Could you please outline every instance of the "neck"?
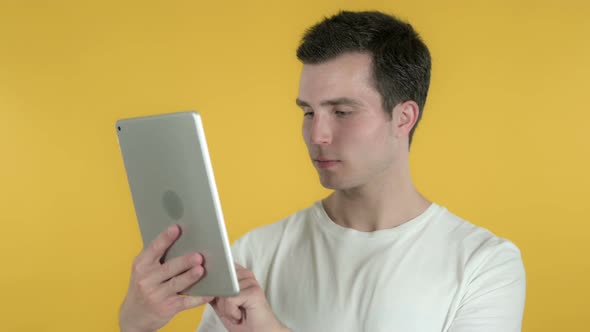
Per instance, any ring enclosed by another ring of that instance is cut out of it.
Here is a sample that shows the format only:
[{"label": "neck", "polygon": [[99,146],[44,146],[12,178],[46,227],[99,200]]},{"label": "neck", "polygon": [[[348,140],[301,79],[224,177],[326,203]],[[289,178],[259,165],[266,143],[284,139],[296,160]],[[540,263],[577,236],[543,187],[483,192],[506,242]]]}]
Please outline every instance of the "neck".
[{"label": "neck", "polygon": [[352,188],[337,190],[323,201],[326,212],[334,222],[342,226],[365,232],[369,232],[396,227],[418,216],[426,210],[431,203],[417,191],[411,180],[409,173],[409,165],[374,178],[372,182]]}]

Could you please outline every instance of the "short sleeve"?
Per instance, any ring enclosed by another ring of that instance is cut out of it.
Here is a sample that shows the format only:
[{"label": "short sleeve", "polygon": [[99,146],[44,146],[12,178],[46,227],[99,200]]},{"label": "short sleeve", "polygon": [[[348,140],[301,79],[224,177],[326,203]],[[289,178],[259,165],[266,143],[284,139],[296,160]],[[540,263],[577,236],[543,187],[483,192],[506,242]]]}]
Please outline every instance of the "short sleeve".
[{"label": "short sleeve", "polygon": [[525,299],[526,279],[524,267],[519,249],[509,241],[505,241],[492,250],[478,267],[471,280],[448,332],[520,332],[521,330]]}]

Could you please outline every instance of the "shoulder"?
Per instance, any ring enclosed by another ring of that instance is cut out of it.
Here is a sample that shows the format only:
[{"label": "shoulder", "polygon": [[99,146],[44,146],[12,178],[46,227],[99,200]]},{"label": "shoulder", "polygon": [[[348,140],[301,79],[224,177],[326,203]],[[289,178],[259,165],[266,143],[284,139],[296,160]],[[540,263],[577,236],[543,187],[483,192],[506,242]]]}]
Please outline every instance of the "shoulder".
[{"label": "shoulder", "polygon": [[448,243],[450,251],[447,259],[457,272],[461,281],[457,291],[457,303],[452,324],[452,331],[472,331],[475,326],[482,326],[482,331],[520,331],[526,291],[526,275],[520,250],[511,240],[498,236],[487,229],[476,225],[457,216],[444,209],[437,221],[436,229],[443,232],[441,241]]},{"label": "shoulder", "polygon": [[498,250],[505,251],[520,252],[519,248],[509,240],[496,235],[491,231],[483,227],[479,226],[452,213],[445,208],[441,208],[437,222],[432,225],[443,238],[446,242],[457,246],[461,249],[468,251],[489,250]]},{"label": "shoulder", "polygon": [[[521,252],[517,245],[510,240],[499,236],[484,227],[478,226],[451,213],[445,208],[441,208],[440,216],[435,225],[436,231],[441,237],[441,241],[452,248],[455,259],[457,259],[459,264],[465,267],[465,271],[467,279],[472,279],[483,274],[489,275],[493,274],[510,273],[513,277],[524,278],[524,266],[522,261]],[[496,271],[496,273],[488,273],[492,270]]]}]

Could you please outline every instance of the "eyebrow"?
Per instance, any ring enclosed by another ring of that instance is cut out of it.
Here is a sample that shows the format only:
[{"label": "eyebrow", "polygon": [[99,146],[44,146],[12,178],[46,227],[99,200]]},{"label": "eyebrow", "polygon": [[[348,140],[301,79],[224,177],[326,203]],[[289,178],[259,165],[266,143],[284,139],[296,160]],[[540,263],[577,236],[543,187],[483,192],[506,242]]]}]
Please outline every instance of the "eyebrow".
[{"label": "eyebrow", "polygon": [[[345,97],[341,97],[339,98],[322,101],[319,106],[331,106],[344,105],[357,107],[361,107],[362,103],[354,99],[349,98]],[[300,107],[311,107],[308,103],[298,98],[296,98],[296,104]]]}]

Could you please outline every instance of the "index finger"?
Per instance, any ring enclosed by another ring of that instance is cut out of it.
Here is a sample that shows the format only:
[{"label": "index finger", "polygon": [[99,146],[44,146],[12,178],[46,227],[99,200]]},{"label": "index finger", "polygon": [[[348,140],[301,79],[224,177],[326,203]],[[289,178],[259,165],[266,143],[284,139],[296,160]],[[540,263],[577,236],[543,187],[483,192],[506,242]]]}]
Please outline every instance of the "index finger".
[{"label": "index finger", "polygon": [[157,236],[141,254],[142,259],[150,263],[159,262],[161,258],[172,244],[176,241],[180,234],[180,230],[178,225],[172,225],[168,227]]},{"label": "index finger", "polygon": [[255,276],[253,272],[241,265],[235,262],[234,261],[234,265],[235,267],[238,280],[240,281],[246,278],[255,278]]}]

